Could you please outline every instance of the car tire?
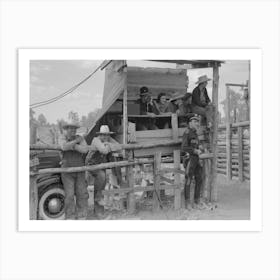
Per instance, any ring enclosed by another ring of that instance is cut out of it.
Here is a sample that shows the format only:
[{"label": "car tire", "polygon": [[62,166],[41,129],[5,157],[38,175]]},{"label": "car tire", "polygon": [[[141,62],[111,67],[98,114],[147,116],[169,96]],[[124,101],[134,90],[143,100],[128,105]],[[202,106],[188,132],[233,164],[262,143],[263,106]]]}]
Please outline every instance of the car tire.
[{"label": "car tire", "polygon": [[[64,200],[65,194],[61,184],[52,184],[42,192],[39,199],[38,212],[39,219],[48,220],[64,220],[65,218],[64,205]],[[60,199],[62,204],[61,208],[58,212],[58,213],[53,214],[48,211],[48,205],[47,207],[48,200],[49,200],[53,197]]]}]

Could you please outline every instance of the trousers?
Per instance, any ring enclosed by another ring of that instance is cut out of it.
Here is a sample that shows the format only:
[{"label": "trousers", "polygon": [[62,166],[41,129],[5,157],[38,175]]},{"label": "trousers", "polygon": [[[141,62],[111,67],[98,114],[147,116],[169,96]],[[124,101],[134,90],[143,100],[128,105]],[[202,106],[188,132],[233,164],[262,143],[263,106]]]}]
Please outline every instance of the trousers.
[{"label": "trousers", "polygon": [[185,172],[185,186],[184,190],[185,200],[188,201],[190,200],[190,189],[191,183],[193,176],[195,179],[195,184],[194,199],[196,203],[200,199],[202,183],[203,182],[202,173],[202,167],[199,162],[199,157],[197,156],[190,156],[190,157],[186,165]]},{"label": "trousers", "polygon": [[[77,217],[86,217],[87,213],[88,203],[88,198],[89,196],[87,190],[87,185],[85,179],[85,172],[78,172],[76,173],[62,173],[61,176],[64,188],[65,194],[65,198],[64,202],[65,206],[65,213],[66,219],[74,219]],[[75,196],[76,198],[76,204],[75,201]]]},{"label": "trousers", "polygon": [[207,124],[210,123],[214,124],[213,123],[213,107],[212,105],[208,105],[205,107],[201,107],[196,105],[192,105],[192,112],[196,114],[200,115],[206,118]]},{"label": "trousers", "polygon": [[94,177],[94,201],[96,202],[98,202],[103,199],[101,198],[103,197],[102,192],[105,188],[106,184],[106,174],[105,170],[97,170],[99,171],[90,172],[90,175]]}]

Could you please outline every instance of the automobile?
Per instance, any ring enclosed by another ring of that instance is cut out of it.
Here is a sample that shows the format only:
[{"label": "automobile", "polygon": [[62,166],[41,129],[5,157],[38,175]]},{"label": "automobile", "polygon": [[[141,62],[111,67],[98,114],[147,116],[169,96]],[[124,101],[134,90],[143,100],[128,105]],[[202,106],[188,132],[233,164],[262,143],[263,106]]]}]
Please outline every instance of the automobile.
[{"label": "automobile", "polygon": [[[37,179],[38,193],[38,219],[47,220],[61,220],[65,219],[65,208],[64,201],[65,195],[62,182],[61,177],[59,173],[53,173],[51,174],[47,174],[39,175]],[[59,151],[51,151],[48,150],[40,152],[35,156],[39,159],[39,164],[37,165],[37,169],[54,168],[60,167],[60,162],[61,160]]]}]

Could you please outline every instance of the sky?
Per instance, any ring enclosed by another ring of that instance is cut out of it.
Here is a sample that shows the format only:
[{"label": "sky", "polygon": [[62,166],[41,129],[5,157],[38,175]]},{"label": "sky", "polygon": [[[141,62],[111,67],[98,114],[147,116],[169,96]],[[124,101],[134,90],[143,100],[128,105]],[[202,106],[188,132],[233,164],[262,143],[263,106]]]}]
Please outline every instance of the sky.
[{"label": "sky", "polygon": [[[95,70],[103,61],[93,60],[34,60],[30,62],[30,104],[47,100],[57,96],[64,92],[82,80]],[[104,83],[104,77],[105,71],[98,71],[92,77],[72,93],[61,99],[53,103],[40,107],[34,109],[36,119],[40,113],[44,114],[48,122],[53,123],[62,118],[67,119],[69,111],[73,111],[78,113],[80,117],[98,108],[102,108],[102,102]],[[227,61],[220,67],[219,102],[225,99],[225,83],[232,83],[245,84],[249,77],[249,61],[236,61]],[[205,74],[212,79],[212,70],[208,68],[202,69],[188,70],[188,74],[190,82],[189,87],[189,91],[193,90],[198,77]],[[175,68],[175,64],[144,61],[127,61],[128,66],[154,67]],[[210,81],[207,87],[210,98],[211,98],[212,84]],[[238,91],[240,89],[234,88]]]}]

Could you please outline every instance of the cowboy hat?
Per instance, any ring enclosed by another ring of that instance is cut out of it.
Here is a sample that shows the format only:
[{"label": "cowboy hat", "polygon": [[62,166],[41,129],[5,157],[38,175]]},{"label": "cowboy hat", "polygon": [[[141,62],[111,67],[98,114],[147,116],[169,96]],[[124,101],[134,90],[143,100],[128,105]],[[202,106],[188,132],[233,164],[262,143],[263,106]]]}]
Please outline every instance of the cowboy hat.
[{"label": "cowboy hat", "polygon": [[70,121],[72,122],[67,122],[63,123],[62,128],[65,129],[69,128],[70,127],[79,128],[80,126],[78,122]]},{"label": "cowboy hat", "polygon": [[208,81],[212,80],[206,76],[208,75],[204,75],[199,77],[197,82],[195,83],[198,84],[203,83],[207,81]]},{"label": "cowboy hat", "polygon": [[197,114],[191,113],[187,115],[187,121],[188,123],[193,120],[201,121],[200,120],[200,118]]},{"label": "cowboy hat", "polygon": [[184,98],[186,96],[184,95],[186,94],[177,92],[171,97],[170,101],[173,101]]},{"label": "cowboy hat", "polygon": [[114,134],[114,132],[110,132],[110,130],[108,126],[109,125],[101,125],[100,130],[100,131],[95,134],[100,135],[101,134],[105,135],[110,134]]},{"label": "cowboy hat", "polygon": [[185,101],[189,99],[192,95],[191,93],[187,93],[183,94],[179,93],[176,93],[170,100],[170,102],[172,102],[179,99],[185,100]]},{"label": "cowboy hat", "polygon": [[149,94],[149,89],[145,86],[144,86],[140,88],[140,96]]}]

